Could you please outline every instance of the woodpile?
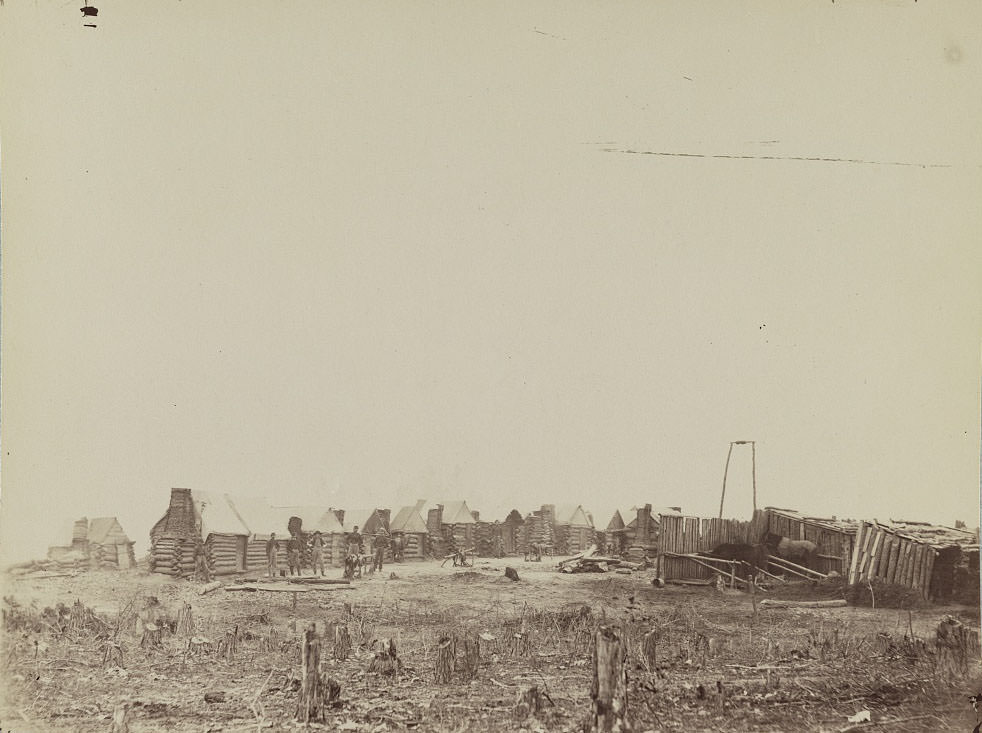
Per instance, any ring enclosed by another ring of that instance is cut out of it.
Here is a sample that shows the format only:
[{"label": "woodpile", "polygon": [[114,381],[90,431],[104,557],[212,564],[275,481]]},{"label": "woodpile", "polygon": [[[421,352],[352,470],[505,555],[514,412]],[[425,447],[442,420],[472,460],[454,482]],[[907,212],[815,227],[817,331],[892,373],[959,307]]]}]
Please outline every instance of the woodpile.
[{"label": "woodpile", "polygon": [[597,545],[591,545],[587,550],[558,563],[559,571],[565,573],[577,573],[590,572],[599,573],[614,570],[623,570],[629,572],[640,570],[647,566],[643,563],[637,563],[614,557],[609,557],[597,555]]}]

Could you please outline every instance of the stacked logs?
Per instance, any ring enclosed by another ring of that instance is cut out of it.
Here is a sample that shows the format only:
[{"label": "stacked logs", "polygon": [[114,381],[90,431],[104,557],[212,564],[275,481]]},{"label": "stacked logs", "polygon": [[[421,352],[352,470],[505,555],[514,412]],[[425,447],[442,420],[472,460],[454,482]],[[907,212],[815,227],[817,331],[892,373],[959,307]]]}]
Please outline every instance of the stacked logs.
[{"label": "stacked logs", "polygon": [[236,535],[213,534],[208,537],[206,544],[206,554],[209,571],[215,575],[231,574],[239,571],[238,548],[239,539]]},{"label": "stacked logs", "polygon": [[150,571],[178,577],[185,577],[193,575],[195,567],[193,540],[182,538],[165,538],[156,538],[152,543],[150,553]]}]

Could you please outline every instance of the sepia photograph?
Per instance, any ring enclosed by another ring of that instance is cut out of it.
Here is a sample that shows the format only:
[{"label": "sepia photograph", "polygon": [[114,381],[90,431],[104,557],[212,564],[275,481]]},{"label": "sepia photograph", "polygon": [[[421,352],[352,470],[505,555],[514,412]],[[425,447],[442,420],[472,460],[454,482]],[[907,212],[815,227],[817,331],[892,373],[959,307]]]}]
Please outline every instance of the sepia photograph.
[{"label": "sepia photograph", "polygon": [[977,733],[982,727],[979,533],[982,436],[982,4],[965,0],[620,0],[612,1],[0,0],[0,733],[520,732]]}]

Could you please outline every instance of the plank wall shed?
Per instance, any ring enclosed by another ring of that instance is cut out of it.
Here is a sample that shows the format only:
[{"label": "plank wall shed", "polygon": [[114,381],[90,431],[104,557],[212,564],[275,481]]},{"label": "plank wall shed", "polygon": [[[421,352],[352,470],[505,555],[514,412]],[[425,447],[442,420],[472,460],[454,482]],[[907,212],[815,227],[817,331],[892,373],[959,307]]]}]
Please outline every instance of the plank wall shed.
[{"label": "plank wall shed", "polygon": [[881,524],[875,521],[860,523],[848,573],[849,583],[865,583],[874,580],[887,584],[904,586],[916,592],[923,599],[944,603],[953,601],[976,604],[979,597],[979,547],[976,535],[972,532],[922,522],[902,521]]}]

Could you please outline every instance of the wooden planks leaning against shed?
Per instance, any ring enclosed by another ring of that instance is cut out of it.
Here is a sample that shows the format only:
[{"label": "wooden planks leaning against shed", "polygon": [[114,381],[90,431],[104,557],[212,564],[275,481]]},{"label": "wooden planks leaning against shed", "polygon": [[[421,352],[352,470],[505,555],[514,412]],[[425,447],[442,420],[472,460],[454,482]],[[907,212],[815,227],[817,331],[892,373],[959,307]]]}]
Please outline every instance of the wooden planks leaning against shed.
[{"label": "wooden planks leaning against shed", "polygon": [[925,600],[946,602],[957,591],[961,576],[955,572],[956,567],[973,559],[977,567],[979,548],[974,534],[964,530],[949,528],[922,522],[897,521],[886,524],[873,521],[861,523],[857,531],[857,537],[849,567],[848,581],[852,584],[876,581],[910,588]]}]

